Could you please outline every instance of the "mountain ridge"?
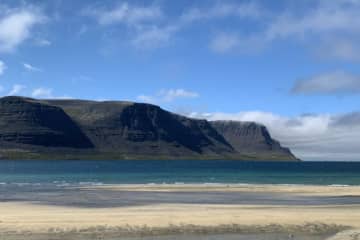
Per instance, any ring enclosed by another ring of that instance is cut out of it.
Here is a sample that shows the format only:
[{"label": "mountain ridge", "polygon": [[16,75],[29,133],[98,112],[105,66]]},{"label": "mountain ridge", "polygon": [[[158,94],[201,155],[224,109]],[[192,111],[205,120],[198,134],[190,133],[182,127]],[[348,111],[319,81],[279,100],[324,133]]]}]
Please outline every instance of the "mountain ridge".
[{"label": "mountain ridge", "polygon": [[[98,159],[234,159],[297,160],[295,156],[272,139],[265,126],[262,135],[255,132],[262,128],[255,127],[250,134],[255,136],[256,141],[251,141],[248,135],[245,141],[244,134],[237,136],[243,140],[236,140],[236,136],[230,134],[226,129],[236,128],[232,122],[228,127],[225,122],[211,122],[201,119],[194,119],[170,112],[151,104],[122,101],[103,101],[79,100],[37,99],[14,96],[0,98],[0,158],[17,158],[44,159],[48,158],[65,159],[79,159],[83,158]],[[246,130],[240,128],[241,124],[237,124],[238,133]],[[264,145],[264,139],[270,143]]]},{"label": "mountain ridge", "polygon": [[251,155],[262,155],[266,156],[275,152],[280,158],[285,157],[292,154],[289,148],[281,146],[280,142],[272,138],[267,128],[263,125],[258,123],[252,122],[244,122],[228,120],[228,121],[221,120],[219,121],[212,121],[211,124],[219,133],[223,135],[226,140],[232,145],[234,149],[244,154]]}]

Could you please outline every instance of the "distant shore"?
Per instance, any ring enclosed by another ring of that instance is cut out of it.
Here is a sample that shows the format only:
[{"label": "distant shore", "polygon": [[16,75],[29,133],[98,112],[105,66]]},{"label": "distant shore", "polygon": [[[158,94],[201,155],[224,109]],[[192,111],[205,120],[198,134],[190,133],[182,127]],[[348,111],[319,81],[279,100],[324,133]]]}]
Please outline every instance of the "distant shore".
[{"label": "distant shore", "polygon": [[124,160],[142,161],[147,160],[189,160],[189,159],[198,161],[207,160],[225,160],[248,161],[256,161],[260,162],[264,161],[271,162],[302,162],[300,158],[294,158],[278,155],[258,155],[244,154],[220,155],[203,155],[199,154],[187,155],[184,154],[180,155],[161,155],[153,154],[155,155],[147,154],[139,155],[134,153],[132,154],[123,154],[115,152],[106,152],[89,149],[90,150],[84,150],[64,148],[49,148],[47,149],[43,148],[35,150],[24,148],[25,149],[17,148],[4,148],[0,150],[0,161],[7,160],[15,160],[19,161],[36,160],[54,161],[61,160],[84,160],[82,159],[100,161],[106,159],[121,161]]},{"label": "distant shore", "polygon": [[[150,192],[156,198],[156,194],[175,192],[179,197],[183,193],[203,193],[212,194],[221,198],[221,194],[242,194],[251,200],[252,194],[261,194],[264,198],[282,194],[288,198],[300,199],[309,197],[339,199],[338,202],[320,205],[316,204],[304,204],[292,204],[267,204],[271,202],[248,204],[239,204],[235,202],[231,204],[187,203],[141,202],[137,198],[138,204],[121,205],[117,206],[105,205],[94,206],[90,205],[67,205],[61,202],[52,202],[48,199],[40,201],[42,199],[24,201],[24,199],[0,201],[0,228],[1,236],[7,236],[11,239],[27,235],[36,236],[61,235],[108,236],[154,235],[188,233],[248,233],[279,232],[317,234],[334,234],[343,230],[360,228],[360,202],[356,201],[360,198],[360,186],[315,186],[293,185],[227,185],[223,184],[205,185],[186,184],[182,185],[173,185],[155,184],[153,185],[120,185],[84,186],[74,190],[79,192],[78,198],[82,198],[83,191],[87,194],[84,200],[88,201],[93,195],[106,202],[106,195],[116,194],[120,196],[135,192],[144,193]],[[342,200],[345,195],[349,199],[355,199],[353,204]],[[127,201],[132,201],[130,197]]]}]

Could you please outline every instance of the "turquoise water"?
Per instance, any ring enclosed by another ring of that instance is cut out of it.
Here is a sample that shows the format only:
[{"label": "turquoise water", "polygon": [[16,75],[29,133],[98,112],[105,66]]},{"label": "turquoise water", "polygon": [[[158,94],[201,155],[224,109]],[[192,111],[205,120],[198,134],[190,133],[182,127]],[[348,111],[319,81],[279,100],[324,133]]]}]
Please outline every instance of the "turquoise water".
[{"label": "turquoise water", "polygon": [[[359,198],[352,196],[331,197],[321,196],[308,196],[250,192],[218,192],[214,191],[196,192],[109,191],[101,188],[93,188],[73,187],[73,185],[116,184],[186,183],[255,184],[307,184],[330,185],[360,185],[360,162],[298,162],[294,163],[274,162],[254,162],[219,160],[215,161],[168,160],[150,161],[113,161],[109,160],[97,161],[78,160],[74,161],[59,161],[55,160],[41,161],[26,160],[18,161],[2,160],[0,164],[0,202],[26,202],[56,206],[65,206],[92,209],[114,207],[133,207],[156,204],[229,204],[260,205],[284,205],[295,206],[299,205],[334,206],[359,204]],[[81,236],[68,234],[59,236],[51,234],[40,236],[21,235],[6,239],[66,239],[81,239],[85,240],[96,239],[159,240],[284,240],[288,239],[305,240],[324,240],[333,233],[315,234],[261,232],[256,233],[222,234],[178,234],[165,236],[119,237],[105,237],[100,232],[101,238],[97,235]]]},{"label": "turquoise water", "polygon": [[278,162],[255,162],[224,160],[199,161],[185,160],[162,160],[156,161],[152,160],[142,161],[138,160],[134,161],[129,160],[113,161],[109,160],[95,161],[80,160],[72,161],[63,161],[53,160],[43,161],[23,160],[19,161],[7,160],[2,160],[0,163],[0,184],[13,183],[25,184],[28,183],[34,184],[38,183],[61,184],[67,183],[82,184],[126,184],[139,183],[143,184],[158,183],[232,183],[255,184],[306,184],[329,185],[360,185],[360,162],[296,162],[292,163]]}]

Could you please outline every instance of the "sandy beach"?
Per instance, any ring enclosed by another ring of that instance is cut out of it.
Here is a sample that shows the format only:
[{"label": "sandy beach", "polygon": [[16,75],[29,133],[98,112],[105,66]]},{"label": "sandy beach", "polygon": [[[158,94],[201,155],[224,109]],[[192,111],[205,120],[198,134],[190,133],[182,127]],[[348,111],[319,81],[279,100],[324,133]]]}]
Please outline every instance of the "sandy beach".
[{"label": "sandy beach", "polygon": [[[57,191],[51,193],[44,191],[37,193],[37,199],[33,198],[31,194],[25,192],[22,198],[10,192],[0,203],[0,229],[3,236],[17,236],[43,234],[82,234],[94,233],[102,235],[111,234],[129,235],[136,234],[158,235],[185,232],[210,232],[218,233],[237,232],[241,233],[248,232],[300,232],[313,234],[334,233],[345,230],[360,228],[360,187],[354,186],[249,185],[164,185],[114,185],[69,187],[68,191],[60,191],[62,196],[67,195],[74,200],[74,205],[67,199],[62,199]],[[185,200],[182,194],[196,194],[208,198],[214,198],[214,203],[205,201],[201,203],[195,201],[196,196],[194,195],[194,203]],[[126,201],[118,204],[91,205],[89,201],[90,197],[99,202],[115,202]],[[238,202],[234,196],[249,198],[248,202]],[[160,201],[166,197],[180,199],[169,201]],[[262,203],[255,200],[261,197]],[[324,200],[324,205],[317,202]],[[160,194],[173,194],[177,195],[157,195]],[[280,203],[276,198],[283,199]],[[222,199],[227,204],[221,204]],[[254,204],[250,202],[254,197]],[[225,199],[231,197],[232,201]],[[23,200],[28,197],[28,201]],[[81,200],[85,202],[75,202]]]},{"label": "sandy beach", "polygon": [[104,189],[112,191],[136,191],[179,192],[183,191],[204,192],[208,191],[229,192],[253,192],[276,193],[284,193],[301,195],[322,196],[342,196],[347,195],[356,196],[360,196],[360,186],[336,185],[314,185],[270,184],[127,184],[107,184],[98,186],[82,187],[85,189]]}]

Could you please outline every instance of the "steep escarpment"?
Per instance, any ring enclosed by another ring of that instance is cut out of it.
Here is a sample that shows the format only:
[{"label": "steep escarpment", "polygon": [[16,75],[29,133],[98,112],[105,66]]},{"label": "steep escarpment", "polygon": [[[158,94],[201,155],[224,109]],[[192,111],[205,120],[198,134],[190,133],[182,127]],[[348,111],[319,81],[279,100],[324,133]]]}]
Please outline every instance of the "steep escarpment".
[{"label": "steep escarpment", "polygon": [[116,151],[128,154],[137,153],[144,155],[153,154],[160,154],[172,156],[208,154],[209,155],[219,155],[223,153],[232,153],[233,149],[221,135],[205,120],[196,120],[177,115],[164,110],[157,106],[149,104],[122,102],[88,102],[56,101],[50,101],[48,103],[61,107],[77,122],[99,150],[109,152]]},{"label": "steep escarpment", "polygon": [[6,97],[0,99],[0,141],[12,144],[24,144],[37,146],[54,147],[90,148],[94,146],[90,141],[77,125],[61,108],[37,102],[31,99],[16,97]]},{"label": "steep escarpment", "polygon": [[297,159],[291,152],[288,148],[282,147],[280,143],[272,138],[269,132],[266,127],[260,124],[252,122],[226,121],[212,121],[211,124],[232,146],[239,153],[251,156],[262,156],[267,157],[273,159]]},{"label": "steep escarpment", "polygon": [[288,149],[282,148],[278,142],[272,139],[265,127],[251,123],[219,122],[209,122],[205,120],[193,119],[169,112],[157,106],[149,104],[117,101],[107,101],[103,102],[80,100],[41,100],[19,97],[5,97],[0,99],[0,158],[47,158],[72,159],[76,158],[89,159],[227,159],[253,159],[274,160],[279,159],[294,160],[295,158]]}]

